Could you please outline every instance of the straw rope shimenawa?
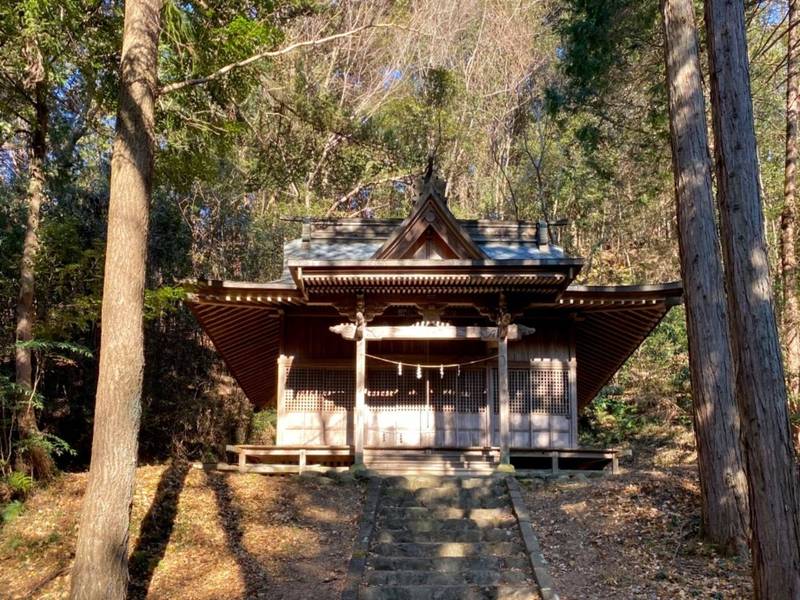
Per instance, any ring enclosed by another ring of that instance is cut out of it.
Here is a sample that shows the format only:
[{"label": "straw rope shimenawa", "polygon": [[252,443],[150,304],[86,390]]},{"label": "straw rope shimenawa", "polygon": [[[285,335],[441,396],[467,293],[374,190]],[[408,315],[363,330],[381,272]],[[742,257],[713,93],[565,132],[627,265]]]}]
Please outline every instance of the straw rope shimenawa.
[{"label": "straw rope shimenawa", "polygon": [[460,363],[439,363],[433,364],[411,363],[393,360],[366,353],[365,356],[374,360],[391,364],[416,368],[417,367],[424,369],[458,368],[497,359],[497,354],[492,355],[478,359],[473,360]]}]

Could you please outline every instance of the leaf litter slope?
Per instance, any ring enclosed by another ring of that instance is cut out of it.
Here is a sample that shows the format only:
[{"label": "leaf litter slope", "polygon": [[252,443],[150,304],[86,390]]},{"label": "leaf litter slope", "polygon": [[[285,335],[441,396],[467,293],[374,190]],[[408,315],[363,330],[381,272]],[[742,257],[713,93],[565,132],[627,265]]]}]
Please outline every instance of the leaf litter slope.
[{"label": "leaf litter slope", "polygon": [[627,459],[622,475],[600,479],[568,478],[546,481],[534,479],[525,482],[525,497],[557,590],[563,600],[604,600],[611,597],[629,600],[701,598],[735,600],[752,598],[748,558],[724,558],[702,540],[700,534],[700,494],[692,433],[680,427],[650,430],[633,443],[633,460]]},{"label": "leaf litter slope", "polygon": [[[290,600],[339,597],[363,500],[363,487],[357,483],[339,483],[324,477],[310,478],[207,473],[178,466],[142,466],[137,472],[131,527],[130,556],[131,580],[129,598],[208,600],[265,598]],[[54,484],[30,497],[23,514],[0,530],[0,599],[59,599],[67,596],[82,495],[86,484],[86,473],[62,475]]]}]

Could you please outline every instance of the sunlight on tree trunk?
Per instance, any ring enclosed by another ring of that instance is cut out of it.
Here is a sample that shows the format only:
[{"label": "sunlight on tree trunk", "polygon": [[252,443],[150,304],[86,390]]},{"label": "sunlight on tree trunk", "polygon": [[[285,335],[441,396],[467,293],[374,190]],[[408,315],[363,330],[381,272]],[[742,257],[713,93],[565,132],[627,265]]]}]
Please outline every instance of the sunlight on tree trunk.
[{"label": "sunlight on tree trunk", "polygon": [[736,367],[736,395],[740,414],[750,495],[751,547],[755,597],[764,600],[795,600],[800,597],[800,507],[794,451],[791,440],[784,373],[775,317],[772,284],[764,232],[746,42],[743,4],[717,0],[706,0],[705,7],[709,59],[713,123],[721,233],[730,315],[732,348]]},{"label": "sunlight on tree trunk", "polygon": [[702,503],[703,529],[707,539],[729,553],[737,553],[746,546],[748,527],[747,486],[739,436],[740,425],[734,397],[734,380],[723,274],[715,216],[704,101],[692,0],[662,0],[674,180],[681,264],[685,294],[692,388],[694,426],[697,446]]},{"label": "sunlight on tree trunk", "polygon": [[128,0],[125,9],[125,22],[121,57],[119,103],[111,169],[110,199],[102,310],[99,376],[96,398],[92,452],[89,480],[82,511],[71,584],[71,599],[117,599],[126,597],[128,581],[128,542],[130,514],[137,457],[137,440],[140,422],[143,367],[143,299],[145,280],[148,216],[153,174],[154,138],[154,107],[157,91],[157,54],[162,0]]},{"label": "sunlight on tree trunk", "polygon": [[[47,91],[44,75],[40,73],[33,85],[35,118],[32,124],[28,173],[27,204],[28,211],[21,263],[19,296],[16,308],[16,343],[32,341],[33,337],[35,262],[38,245],[40,215],[45,193],[45,174],[44,167],[47,151],[47,128],[48,124]],[[32,353],[30,348],[16,346],[15,351],[15,367],[16,383],[24,390],[16,416],[20,437],[24,451],[18,454],[16,460],[18,470],[31,472],[37,478],[47,480],[53,475],[54,465],[52,458],[39,442],[40,435],[33,398],[33,376]]]},{"label": "sunlight on tree trunk", "polygon": [[788,16],[787,71],[786,96],[786,146],[784,192],[784,204],[780,220],[781,229],[780,244],[781,270],[784,296],[783,317],[783,327],[785,342],[785,358],[790,398],[795,409],[800,395],[800,299],[798,293],[795,219],[796,215],[796,171],[798,154],[797,141],[798,113],[798,78],[797,49],[799,30],[797,24],[798,17],[796,1],[789,1]]}]

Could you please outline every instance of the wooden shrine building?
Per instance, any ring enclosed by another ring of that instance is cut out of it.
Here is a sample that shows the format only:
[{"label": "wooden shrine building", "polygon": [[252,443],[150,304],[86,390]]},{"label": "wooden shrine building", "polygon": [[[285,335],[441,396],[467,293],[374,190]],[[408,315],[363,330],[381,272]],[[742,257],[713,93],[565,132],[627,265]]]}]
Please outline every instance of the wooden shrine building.
[{"label": "wooden shrine building", "polygon": [[552,244],[546,224],[456,219],[447,206],[441,181],[434,177],[418,184],[418,200],[406,220],[314,220],[304,223],[302,237],[285,244],[283,277],[269,283],[198,281],[187,302],[248,398],[258,407],[277,406],[277,446],[309,448],[346,447],[359,464],[371,450],[391,448],[420,449],[479,448],[496,452],[501,462],[508,462],[512,449],[577,449],[577,415],[595,396],[683,294],[679,283],[631,286],[585,286],[572,284],[584,262]]}]

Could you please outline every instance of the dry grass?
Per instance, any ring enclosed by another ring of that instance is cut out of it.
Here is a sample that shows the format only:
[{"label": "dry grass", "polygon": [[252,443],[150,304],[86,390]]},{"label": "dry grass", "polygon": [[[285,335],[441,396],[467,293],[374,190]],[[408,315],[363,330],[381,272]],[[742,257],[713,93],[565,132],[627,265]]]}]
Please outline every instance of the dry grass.
[{"label": "dry grass", "polygon": [[[340,594],[363,500],[363,488],[358,484],[339,484],[326,478],[308,479],[291,476],[274,477],[210,474],[181,467],[151,466],[138,469],[131,528],[131,598],[199,600],[253,598],[297,600],[309,598],[336,598]],[[0,598],[66,598],[69,584],[68,570],[72,560],[80,504],[86,481],[86,474],[68,474],[27,500],[25,513],[0,530]]]},{"label": "dry grass", "polygon": [[525,494],[545,556],[549,563],[555,586],[562,600],[588,600],[614,598],[635,600],[697,598],[725,600],[752,598],[748,560],[723,557],[700,539],[699,487],[691,434],[684,431],[663,431],[634,445],[635,463],[629,463],[620,476],[586,480],[558,480],[551,483],[529,482]]},{"label": "dry grass", "polygon": [[[221,475],[176,467],[154,466],[139,468],[131,528],[131,598],[200,600],[254,598],[295,600],[339,598],[365,491],[361,485],[302,479],[295,476]],[[544,552],[562,600],[699,598],[727,600],[752,597],[747,560],[723,557],[699,539],[699,496],[692,435],[684,430],[651,430],[633,446],[634,456],[620,476],[584,481],[528,482],[524,489]],[[24,514],[0,530],[0,598],[65,598],[81,499],[86,481],[85,474],[68,474],[28,500]]]}]

